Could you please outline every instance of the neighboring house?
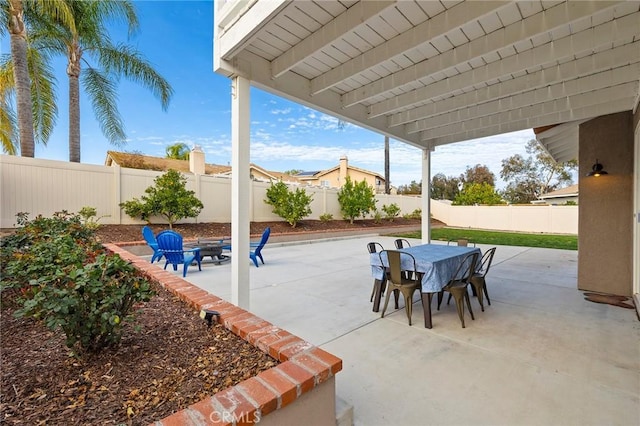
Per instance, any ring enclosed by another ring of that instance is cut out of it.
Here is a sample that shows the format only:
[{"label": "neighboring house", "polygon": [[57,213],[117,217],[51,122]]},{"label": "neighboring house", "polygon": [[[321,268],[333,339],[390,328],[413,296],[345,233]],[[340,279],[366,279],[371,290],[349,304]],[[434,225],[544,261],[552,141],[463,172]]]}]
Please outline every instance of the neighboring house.
[{"label": "neighboring house", "polygon": [[562,205],[568,202],[573,202],[578,203],[578,184],[577,184],[541,195],[538,198],[538,200],[532,201],[532,204],[539,204]]},{"label": "neighboring house", "polygon": [[358,182],[365,180],[369,186],[373,187],[377,193],[385,193],[385,181],[384,177],[374,172],[348,165],[348,158],[344,156],[340,158],[339,165],[329,169],[321,171],[316,171],[302,172],[294,176],[300,181],[309,185],[319,186],[323,187],[340,188],[344,185],[347,176],[351,178],[352,182]]},{"label": "neighboring house", "polygon": [[[143,155],[139,154],[108,151],[105,165],[110,166],[116,165],[127,168],[153,170],[162,172],[172,169],[184,173],[188,173],[212,175],[227,177],[231,178],[231,167],[223,165],[209,164],[205,164],[205,155],[201,148],[197,146],[190,151],[189,160],[181,160]],[[300,184],[299,180],[293,176],[279,172],[269,171],[252,163],[250,166],[250,179],[258,181],[265,181],[265,182],[281,180],[287,183]]]}]

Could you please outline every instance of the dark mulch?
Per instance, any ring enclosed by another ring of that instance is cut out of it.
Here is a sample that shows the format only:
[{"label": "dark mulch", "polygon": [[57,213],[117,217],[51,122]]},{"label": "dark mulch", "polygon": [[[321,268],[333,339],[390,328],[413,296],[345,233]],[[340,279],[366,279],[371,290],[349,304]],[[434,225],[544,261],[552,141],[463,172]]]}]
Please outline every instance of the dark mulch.
[{"label": "dark mulch", "polygon": [[[368,229],[374,230],[379,229],[386,229],[390,227],[410,225],[420,225],[420,219],[413,219],[397,218],[392,222],[384,220],[377,223],[372,220],[357,220],[352,224],[344,220],[335,220],[324,222],[317,220],[305,220],[298,223],[294,229],[286,222],[281,221],[265,222],[251,222],[250,229],[252,236],[259,237],[267,226],[271,227],[271,235],[311,232],[343,231],[347,232]],[[231,235],[231,223],[190,223],[174,225],[174,230],[182,235],[184,239],[209,238],[223,238]],[[139,241],[143,240],[141,232],[142,225],[102,225],[98,228],[97,233],[102,242],[109,243]],[[168,225],[159,225],[153,224],[149,225],[155,233],[168,229]]]},{"label": "dark mulch", "polygon": [[61,332],[50,332],[41,324],[29,319],[14,319],[10,301],[3,299],[1,316],[2,372],[0,404],[1,420],[2,424],[39,425],[96,425],[119,424],[144,425],[163,418],[223,389],[238,383],[276,365],[277,361],[238,337],[220,325],[209,327],[198,315],[181,301],[163,289],[158,289],[158,294],[142,308],[137,323],[141,328],[139,332],[130,326],[118,346],[82,359],[71,357]]}]

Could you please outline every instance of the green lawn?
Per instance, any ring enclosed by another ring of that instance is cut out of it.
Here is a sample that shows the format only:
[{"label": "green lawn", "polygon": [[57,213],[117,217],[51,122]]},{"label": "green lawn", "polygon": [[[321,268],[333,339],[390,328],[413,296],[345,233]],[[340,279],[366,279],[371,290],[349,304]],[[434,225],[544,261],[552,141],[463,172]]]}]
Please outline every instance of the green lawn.
[{"label": "green lawn", "polygon": [[[478,244],[501,245],[535,247],[576,250],[578,249],[577,236],[568,235],[535,234],[489,231],[447,228],[436,228],[432,230],[432,240],[442,240],[444,241],[462,239],[467,239]],[[408,233],[398,234],[396,236],[404,238],[421,238],[421,231],[417,231]]]}]

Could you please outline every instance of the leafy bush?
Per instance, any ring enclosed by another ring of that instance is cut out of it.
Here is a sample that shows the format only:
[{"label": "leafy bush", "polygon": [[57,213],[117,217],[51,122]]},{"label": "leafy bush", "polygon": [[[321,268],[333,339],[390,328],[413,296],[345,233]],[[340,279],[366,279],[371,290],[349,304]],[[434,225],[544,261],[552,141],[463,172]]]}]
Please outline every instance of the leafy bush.
[{"label": "leafy bush", "polygon": [[386,218],[391,222],[393,222],[394,218],[398,216],[400,212],[400,209],[397,204],[393,203],[389,205],[384,205],[382,206],[382,210],[385,214]]},{"label": "leafy bush", "polygon": [[488,205],[505,204],[501,196],[496,191],[494,187],[485,182],[480,184],[476,183],[465,185],[464,189],[459,193],[456,196],[452,204],[455,205],[472,205],[479,204]]},{"label": "leafy bush", "polygon": [[382,219],[382,213],[374,207],[373,211],[372,212],[372,218],[375,224],[380,223],[381,223]]},{"label": "leafy bush", "polygon": [[409,219],[421,219],[422,216],[421,209],[416,209],[411,213],[410,213],[403,215],[404,218]]},{"label": "leafy bush", "polygon": [[330,221],[333,220],[333,215],[330,213],[325,213],[321,215],[320,216],[319,218],[321,222],[325,223]]},{"label": "leafy bush", "polygon": [[23,293],[28,296],[22,308],[15,313],[20,316],[28,316],[44,320],[45,325],[52,330],[60,327],[66,335],[66,345],[71,349],[78,343],[82,349],[94,352],[119,341],[121,337],[123,323],[133,319],[132,309],[136,303],[150,300],[152,293],[149,282],[143,278],[131,264],[116,255],[102,253],[97,255],[95,261],[80,267],[60,268],[52,275],[39,277],[30,281],[30,287]]},{"label": "leafy bush", "polygon": [[305,189],[297,188],[292,192],[284,182],[278,180],[277,184],[272,182],[270,187],[267,189],[265,203],[273,206],[272,212],[283,218],[294,228],[298,222],[312,213],[310,205],[313,199],[312,196],[306,194]]},{"label": "leafy bush", "polygon": [[363,218],[375,209],[376,200],[374,191],[372,187],[368,186],[365,180],[355,183],[352,182],[349,176],[347,175],[345,183],[340,189],[338,193],[338,199],[343,217],[350,220],[351,225],[355,218],[362,216]]},{"label": "leafy bush", "polygon": [[16,311],[16,315],[32,317],[43,321],[46,326],[53,330],[59,327],[66,335],[66,346],[94,352],[120,340],[123,323],[133,319],[133,308],[136,303],[149,300],[153,293],[148,282],[140,272],[118,255],[107,253],[97,241],[93,230],[82,224],[80,216],[61,211],[50,218],[38,217],[30,222],[24,216],[18,220],[25,226],[0,241],[0,272],[2,276],[2,293],[10,288],[20,290],[22,307]]},{"label": "leafy bush", "polygon": [[109,217],[109,215],[103,215],[97,218],[97,209],[89,206],[85,206],[78,212],[79,216],[83,219],[83,224],[87,227],[91,229],[96,229],[101,225],[97,222],[104,217]]},{"label": "leafy bush", "polygon": [[203,207],[202,202],[195,196],[195,192],[186,189],[186,185],[187,179],[177,171],[170,170],[154,179],[155,186],[149,187],[144,192],[148,195],[144,195],[139,199],[136,198],[119,204],[130,217],[143,220],[149,223],[152,216],[161,216],[167,219],[170,229],[175,222],[183,218],[190,218],[198,216]]}]

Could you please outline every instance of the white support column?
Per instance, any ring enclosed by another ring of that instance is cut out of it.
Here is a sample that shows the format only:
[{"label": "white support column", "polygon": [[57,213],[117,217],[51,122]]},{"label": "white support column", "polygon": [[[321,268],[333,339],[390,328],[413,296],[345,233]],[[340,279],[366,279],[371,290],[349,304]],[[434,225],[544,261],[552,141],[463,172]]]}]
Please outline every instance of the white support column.
[{"label": "white support column", "polygon": [[427,244],[431,242],[430,199],[431,194],[430,183],[430,148],[423,150],[422,167],[422,221],[421,225],[422,235],[422,243]]},{"label": "white support column", "polygon": [[250,235],[249,210],[250,204],[250,87],[248,79],[239,76],[232,79],[232,172],[231,195],[231,231],[233,254],[231,261],[231,303],[249,311],[250,299],[249,243]]}]

